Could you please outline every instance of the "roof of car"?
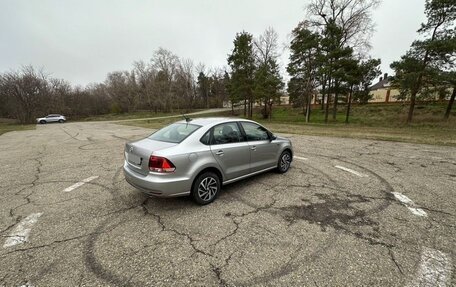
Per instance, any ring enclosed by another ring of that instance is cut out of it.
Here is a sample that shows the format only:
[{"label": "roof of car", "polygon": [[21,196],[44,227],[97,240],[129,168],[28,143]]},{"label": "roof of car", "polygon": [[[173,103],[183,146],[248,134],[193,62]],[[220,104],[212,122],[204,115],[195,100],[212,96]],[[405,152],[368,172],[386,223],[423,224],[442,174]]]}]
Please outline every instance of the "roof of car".
[{"label": "roof of car", "polygon": [[[247,120],[238,118],[222,117],[209,117],[207,118],[198,118],[192,119],[189,123],[203,126],[210,125],[212,125],[225,122],[234,121],[249,121]],[[186,123],[186,121],[184,120],[182,120],[177,123]]]}]

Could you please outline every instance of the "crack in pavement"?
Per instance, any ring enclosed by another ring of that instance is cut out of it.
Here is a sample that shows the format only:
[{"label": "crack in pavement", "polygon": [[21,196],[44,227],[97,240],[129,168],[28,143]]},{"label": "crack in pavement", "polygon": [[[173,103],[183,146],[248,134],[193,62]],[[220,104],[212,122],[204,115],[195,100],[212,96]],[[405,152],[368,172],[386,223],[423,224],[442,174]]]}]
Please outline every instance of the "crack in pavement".
[{"label": "crack in pavement", "polygon": [[113,230],[107,230],[109,231],[98,232],[94,232],[82,235],[75,236],[73,237],[60,240],[56,240],[46,244],[28,247],[26,248],[18,248],[14,250],[4,253],[0,256],[0,258],[4,258],[11,254],[32,250],[51,247],[55,245],[81,239],[90,236],[94,234],[98,234],[107,233]]},{"label": "crack in pavement", "polygon": [[144,215],[149,215],[153,216],[156,220],[160,227],[162,232],[167,231],[169,231],[181,236],[185,237],[189,242],[190,246],[194,249],[194,253],[198,253],[206,256],[213,257],[213,255],[204,251],[204,250],[199,249],[195,244],[196,240],[195,240],[188,234],[166,226],[163,220],[159,214],[155,214],[149,211],[146,205],[149,198],[146,198],[144,202],[141,205],[143,209],[144,213]]}]

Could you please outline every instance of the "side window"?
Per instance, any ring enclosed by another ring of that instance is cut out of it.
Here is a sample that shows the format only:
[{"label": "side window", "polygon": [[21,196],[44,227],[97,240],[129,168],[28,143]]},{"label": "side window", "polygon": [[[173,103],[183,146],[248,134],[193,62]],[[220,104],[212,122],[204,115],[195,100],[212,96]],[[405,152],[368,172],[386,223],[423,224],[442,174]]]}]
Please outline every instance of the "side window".
[{"label": "side window", "polygon": [[241,122],[241,124],[245,132],[248,141],[252,141],[269,140],[269,135],[266,129],[256,124],[248,122]]},{"label": "side window", "polygon": [[220,144],[224,144],[241,142],[242,140],[242,136],[238,126],[237,123],[233,122],[231,123],[226,123],[216,126],[212,129],[213,133],[212,141],[211,144],[215,145]]},{"label": "side window", "polygon": [[210,130],[206,132],[202,138],[201,137],[200,142],[206,145],[210,145],[210,138],[211,128]]}]

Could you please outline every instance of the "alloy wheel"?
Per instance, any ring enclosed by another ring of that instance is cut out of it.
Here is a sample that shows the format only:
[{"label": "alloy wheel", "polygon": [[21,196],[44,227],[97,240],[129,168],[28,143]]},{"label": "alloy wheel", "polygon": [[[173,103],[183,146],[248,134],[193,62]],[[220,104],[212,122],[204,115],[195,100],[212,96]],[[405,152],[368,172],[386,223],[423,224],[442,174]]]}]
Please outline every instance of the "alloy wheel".
[{"label": "alloy wheel", "polygon": [[280,164],[280,167],[282,171],[287,171],[290,166],[291,161],[291,157],[288,153],[284,153],[282,156]]},{"label": "alloy wheel", "polygon": [[209,201],[216,195],[218,188],[217,182],[215,178],[211,177],[205,177],[200,183],[198,187],[198,196],[204,201]]}]

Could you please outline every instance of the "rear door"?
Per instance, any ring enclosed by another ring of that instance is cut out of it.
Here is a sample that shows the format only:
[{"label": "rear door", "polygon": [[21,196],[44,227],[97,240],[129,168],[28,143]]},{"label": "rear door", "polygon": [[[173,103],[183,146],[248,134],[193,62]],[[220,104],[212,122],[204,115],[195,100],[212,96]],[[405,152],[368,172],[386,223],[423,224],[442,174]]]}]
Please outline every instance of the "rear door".
[{"label": "rear door", "polygon": [[246,136],[249,147],[250,153],[250,157],[251,161],[250,166],[251,167],[250,172],[254,172],[262,170],[273,167],[277,166],[277,154],[279,150],[279,145],[270,140],[270,136],[267,130],[263,127],[257,124],[250,122],[240,122]]},{"label": "rear door", "polygon": [[231,122],[225,123],[216,126],[211,129],[211,150],[214,156],[221,168],[225,176],[225,180],[229,180],[248,174],[250,169],[250,147],[244,140],[239,125],[235,122]]}]

